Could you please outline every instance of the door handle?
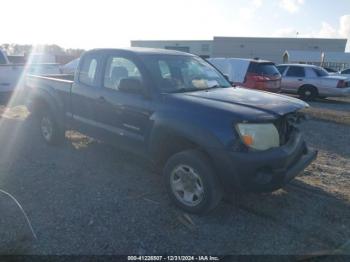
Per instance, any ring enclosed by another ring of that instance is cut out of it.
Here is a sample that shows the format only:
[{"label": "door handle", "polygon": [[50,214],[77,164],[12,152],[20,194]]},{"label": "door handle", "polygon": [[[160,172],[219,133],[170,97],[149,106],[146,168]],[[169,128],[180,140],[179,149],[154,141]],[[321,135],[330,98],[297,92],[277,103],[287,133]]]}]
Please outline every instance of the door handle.
[{"label": "door handle", "polygon": [[98,99],[98,102],[102,103],[106,102],[106,99],[102,96],[101,95]]},{"label": "door handle", "polygon": [[115,106],[117,108],[120,110],[124,110],[125,108],[124,104],[120,103],[116,103]]}]

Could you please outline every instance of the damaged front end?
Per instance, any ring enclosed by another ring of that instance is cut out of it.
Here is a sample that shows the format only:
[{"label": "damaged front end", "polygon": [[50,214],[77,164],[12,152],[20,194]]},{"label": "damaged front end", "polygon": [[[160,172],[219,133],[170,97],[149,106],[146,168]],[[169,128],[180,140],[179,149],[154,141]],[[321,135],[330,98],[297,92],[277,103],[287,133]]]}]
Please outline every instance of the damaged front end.
[{"label": "damaged front end", "polygon": [[293,132],[300,132],[298,127],[301,122],[305,120],[306,120],[306,118],[305,114],[299,111],[295,112],[289,113],[281,117],[274,121],[274,124],[278,131],[280,138],[280,146],[282,146],[286,144],[289,140],[290,139]]}]

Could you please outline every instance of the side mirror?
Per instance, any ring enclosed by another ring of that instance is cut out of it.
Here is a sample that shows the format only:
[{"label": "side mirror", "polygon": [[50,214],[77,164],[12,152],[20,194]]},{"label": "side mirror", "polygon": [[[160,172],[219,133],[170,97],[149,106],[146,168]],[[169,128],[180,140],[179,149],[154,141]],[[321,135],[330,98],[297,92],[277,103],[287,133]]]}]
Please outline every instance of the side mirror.
[{"label": "side mirror", "polygon": [[140,80],[139,79],[131,78],[124,78],[120,80],[120,81],[118,89],[121,91],[129,93],[133,93],[140,94],[144,92],[144,89],[142,84]]}]

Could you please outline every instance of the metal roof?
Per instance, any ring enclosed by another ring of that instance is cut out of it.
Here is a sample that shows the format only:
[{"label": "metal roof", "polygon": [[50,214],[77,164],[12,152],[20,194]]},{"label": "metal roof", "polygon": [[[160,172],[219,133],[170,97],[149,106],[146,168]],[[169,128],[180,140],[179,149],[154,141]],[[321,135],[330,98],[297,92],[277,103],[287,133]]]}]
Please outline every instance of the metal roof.
[{"label": "metal roof", "polygon": [[327,62],[343,63],[346,62],[350,63],[350,53],[338,52],[324,52],[324,56],[325,56],[324,60]]},{"label": "metal roof", "polygon": [[283,56],[288,56],[288,61],[289,63],[294,62],[321,62],[322,58],[322,54],[324,54],[324,61],[327,62],[342,63],[346,63],[344,62],[350,63],[350,53],[342,52],[332,52],[310,51],[290,50],[286,50]]},{"label": "metal roof", "polygon": [[320,51],[310,51],[292,50],[286,50],[283,55],[283,56],[287,55],[288,57],[288,61],[291,62],[320,62],[321,60],[322,52]]}]

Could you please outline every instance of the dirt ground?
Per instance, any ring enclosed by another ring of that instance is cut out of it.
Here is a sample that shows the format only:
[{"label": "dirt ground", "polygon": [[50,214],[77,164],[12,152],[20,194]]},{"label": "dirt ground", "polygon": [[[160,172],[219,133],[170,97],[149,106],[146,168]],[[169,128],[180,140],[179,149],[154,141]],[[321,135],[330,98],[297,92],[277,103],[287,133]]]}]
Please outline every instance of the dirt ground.
[{"label": "dirt ground", "polygon": [[18,207],[5,195],[0,195],[0,254],[190,254],[292,254],[297,255],[331,253],[350,253],[350,124],[348,120],[350,113],[350,100],[330,99],[311,103],[312,108],[305,111],[311,118],[301,125],[308,143],[313,148],[319,150],[319,158],[288,186],[270,194],[234,194],[231,200],[223,202],[215,211],[206,216],[187,215],[173,206],[166,194],[161,176],[155,173],[144,160],[73,131],[67,132],[67,142],[62,146],[55,148],[43,143],[34,124],[24,107],[17,107],[7,111],[4,106],[0,107],[2,115],[0,119],[0,188],[12,194],[19,202],[27,213],[38,239],[34,239]]}]

